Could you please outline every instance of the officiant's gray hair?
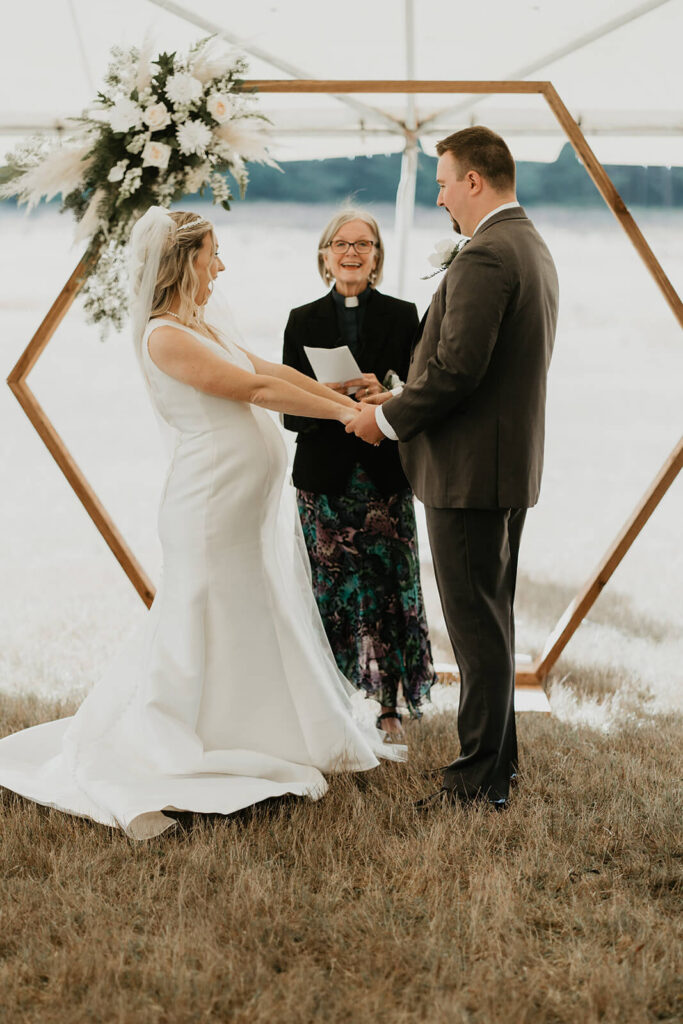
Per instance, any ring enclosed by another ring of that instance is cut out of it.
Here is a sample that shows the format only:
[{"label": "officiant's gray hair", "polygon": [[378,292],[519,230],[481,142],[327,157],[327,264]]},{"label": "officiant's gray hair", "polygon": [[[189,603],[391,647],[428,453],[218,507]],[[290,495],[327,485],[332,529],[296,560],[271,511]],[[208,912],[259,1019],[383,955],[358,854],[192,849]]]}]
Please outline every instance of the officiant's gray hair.
[{"label": "officiant's gray hair", "polygon": [[324,260],[324,252],[340,229],[347,223],[354,220],[360,220],[367,224],[373,234],[376,245],[376,263],[368,278],[369,286],[375,288],[382,280],[384,257],[384,246],[378,224],[372,215],[361,208],[348,205],[336,213],[328,223],[321,234],[318,249],[318,271],[325,284],[329,286],[334,279],[327,267]]}]

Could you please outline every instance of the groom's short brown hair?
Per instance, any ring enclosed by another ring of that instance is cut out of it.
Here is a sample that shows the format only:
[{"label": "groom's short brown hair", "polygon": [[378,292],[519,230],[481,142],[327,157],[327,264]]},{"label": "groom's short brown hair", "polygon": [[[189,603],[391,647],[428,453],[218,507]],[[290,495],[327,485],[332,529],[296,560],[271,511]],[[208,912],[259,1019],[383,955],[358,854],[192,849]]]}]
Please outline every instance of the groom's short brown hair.
[{"label": "groom's short brown hair", "polygon": [[515,162],[509,149],[502,137],[484,126],[472,126],[456,132],[436,143],[436,153],[440,156],[449,151],[453,156],[459,168],[459,178],[470,170],[474,170],[496,190],[502,192],[515,188]]}]

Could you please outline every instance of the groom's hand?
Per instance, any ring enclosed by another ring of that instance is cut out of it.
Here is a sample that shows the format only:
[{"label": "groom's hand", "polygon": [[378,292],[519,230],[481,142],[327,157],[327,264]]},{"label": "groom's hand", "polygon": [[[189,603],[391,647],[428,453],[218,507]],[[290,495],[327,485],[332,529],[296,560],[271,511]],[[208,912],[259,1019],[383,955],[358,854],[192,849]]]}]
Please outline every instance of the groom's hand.
[{"label": "groom's hand", "polygon": [[360,403],[359,413],[352,419],[348,422],[345,428],[347,433],[353,433],[358,437],[367,442],[374,445],[378,445],[386,437],[377,425],[374,406]]}]

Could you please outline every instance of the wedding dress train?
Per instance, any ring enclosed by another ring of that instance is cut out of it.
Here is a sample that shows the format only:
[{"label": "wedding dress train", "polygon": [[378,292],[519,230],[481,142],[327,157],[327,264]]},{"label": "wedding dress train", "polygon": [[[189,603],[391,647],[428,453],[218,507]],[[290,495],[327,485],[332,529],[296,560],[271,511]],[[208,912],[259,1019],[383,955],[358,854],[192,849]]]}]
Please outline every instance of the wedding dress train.
[{"label": "wedding dress train", "polygon": [[[172,458],[160,505],[159,530],[163,553],[162,583],[147,619],[73,717],[34,727],[0,740],[0,784],[37,802],[121,828],[135,839],[151,838],[174,824],[164,809],[227,813],[285,793],[320,797],[328,787],[322,773],[376,767],[378,756],[402,759],[405,749],[383,745],[374,730],[361,726],[353,717],[348,685],[336,668],[310,589],[306,556],[291,489],[285,481],[286,450],[278,427],[264,409],[204,394],[158,370],[148,355],[147,339],[159,320],[146,327],[142,348],[143,366],[154,407],[174,438]],[[248,357],[228,340],[223,347],[196,332],[198,339],[244,369],[254,371]]]}]

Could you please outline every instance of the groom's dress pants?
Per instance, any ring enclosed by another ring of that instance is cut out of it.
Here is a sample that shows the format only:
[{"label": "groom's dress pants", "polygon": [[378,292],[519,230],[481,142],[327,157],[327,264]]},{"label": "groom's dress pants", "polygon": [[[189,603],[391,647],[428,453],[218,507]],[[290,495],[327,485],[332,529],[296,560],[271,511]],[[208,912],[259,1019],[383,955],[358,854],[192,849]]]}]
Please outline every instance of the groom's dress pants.
[{"label": "groom's dress pants", "polygon": [[436,579],[447,628],[461,676],[458,723],[461,754],[445,771],[443,785],[465,797],[484,795],[491,799],[508,798],[510,775],[517,769],[517,745],[514,712],[515,638],[513,609],[519,548],[526,509],[441,509],[426,507],[426,517]]}]

